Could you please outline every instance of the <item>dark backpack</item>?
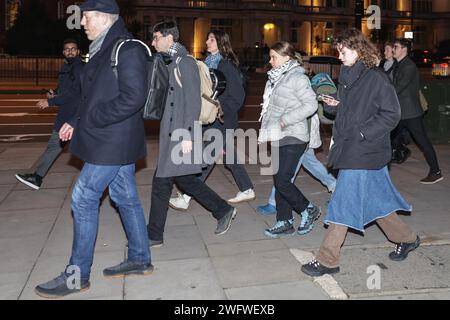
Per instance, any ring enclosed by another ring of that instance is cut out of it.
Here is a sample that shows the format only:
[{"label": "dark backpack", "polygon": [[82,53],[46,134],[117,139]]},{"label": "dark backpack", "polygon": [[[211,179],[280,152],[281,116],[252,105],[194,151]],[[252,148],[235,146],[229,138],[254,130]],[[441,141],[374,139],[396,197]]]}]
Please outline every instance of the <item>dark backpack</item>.
[{"label": "dark backpack", "polygon": [[117,66],[119,62],[118,59],[120,48],[126,43],[131,41],[140,43],[146,48],[148,53],[147,62],[148,67],[147,80],[147,89],[148,87],[147,97],[143,111],[143,120],[161,120],[166,102],[169,85],[169,72],[167,66],[170,62],[170,56],[160,53],[153,54],[148,46],[140,40],[125,38],[119,38],[114,45],[111,56],[111,66],[117,79]]}]

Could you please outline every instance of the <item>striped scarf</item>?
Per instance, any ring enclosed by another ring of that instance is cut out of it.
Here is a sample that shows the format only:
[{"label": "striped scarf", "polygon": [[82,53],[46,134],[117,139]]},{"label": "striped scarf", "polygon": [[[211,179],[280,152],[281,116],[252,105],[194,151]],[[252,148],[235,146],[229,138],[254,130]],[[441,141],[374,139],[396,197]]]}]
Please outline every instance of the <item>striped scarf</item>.
[{"label": "striped scarf", "polygon": [[179,50],[182,46],[179,42],[174,42],[170,47],[167,52],[167,54],[168,54],[173,57],[173,56],[177,55],[177,54]]}]

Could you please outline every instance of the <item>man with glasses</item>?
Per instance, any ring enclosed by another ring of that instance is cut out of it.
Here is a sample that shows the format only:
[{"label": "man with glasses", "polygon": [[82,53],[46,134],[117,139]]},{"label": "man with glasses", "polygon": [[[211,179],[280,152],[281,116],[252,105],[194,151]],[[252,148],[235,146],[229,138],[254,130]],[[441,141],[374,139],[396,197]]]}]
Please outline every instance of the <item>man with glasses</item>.
[{"label": "man with glasses", "polygon": [[58,106],[59,108],[56,120],[54,124],[51,136],[48,142],[46,150],[41,156],[37,164],[35,172],[30,174],[15,174],[16,178],[24,184],[34,189],[38,190],[41,186],[43,179],[49,170],[51,166],[64,149],[65,143],[59,139],[59,131],[63,124],[69,121],[74,116],[79,103],[79,99],[81,90],[80,83],[80,75],[84,64],[79,57],[80,51],[76,40],[70,39],[66,39],[63,44],[64,63],[59,74],[58,83],[58,88],[54,91],[50,89],[47,94],[47,99],[39,100],[36,106],[42,109],[52,106]]},{"label": "man with glasses", "polygon": [[436,153],[427,135],[423,120],[423,110],[420,104],[419,89],[420,91],[419,77],[419,73],[415,63],[407,56],[411,49],[411,42],[406,39],[397,39],[394,44],[394,57],[397,61],[397,65],[394,71],[393,81],[401,108],[401,120],[396,128],[392,131],[392,147],[396,150],[408,156],[410,152],[406,145],[407,143],[404,138],[402,131],[406,129],[410,134],[424,154],[426,161],[430,168],[427,176],[419,181],[423,184],[433,184],[443,179],[438,163]]}]

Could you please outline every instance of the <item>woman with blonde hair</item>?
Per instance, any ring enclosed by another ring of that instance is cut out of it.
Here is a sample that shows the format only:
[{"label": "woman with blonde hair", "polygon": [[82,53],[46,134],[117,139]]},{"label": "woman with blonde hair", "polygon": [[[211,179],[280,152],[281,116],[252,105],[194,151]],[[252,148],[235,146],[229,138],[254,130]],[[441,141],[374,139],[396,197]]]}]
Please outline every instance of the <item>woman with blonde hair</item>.
[{"label": "woman with blonde hair", "polygon": [[272,163],[278,162],[277,170],[273,176],[275,189],[276,211],[277,222],[271,227],[265,230],[265,235],[274,238],[295,233],[292,211],[296,211],[302,217],[298,232],[303,235],[306,230],[311,230],[313,222],[320,216],[320,209],[309,201],[306,198],[291,180],[301,157],[307,148],[310,138],[308,124],[308,118],[316,112],[318,107],[316,96],[312,88],[308,77],[304,74],[304,70],[299,63],[293,46],[287,42],[278,42],[271,46],[269,55],[272,68],[269,72],[263,98],[263,105],[260,119],[261,123],[261,128],[258,139],[259,143],[272,142]]},{"label": "woman with blonde hair", "polygon": [[358,29],[347,29],[335,38],[335,45],[339,53],[339,58],[343,63],[340,73],[338,90],[336,98],[324,98],[326,111],[336,113],[333,129],[333,141],[329,156],[329,165],[339,170],[336,188],[331,198],[324,221],[329,227],[316,258],[301,268],[303,272],[311,276],[318,276],[339,272],[340,248],[344,242],[348,227],[364,232],[364,226],[375,220],[391,242],[397,243],[395,250],[389,254],[390,259],[396,261],[404,260],[410,252],[419,246],[420,240],[416,233],[398,217],[396,211],[412,211],[411,207],[402,197],[391,182],[387,166],[391,158],[390,133],[400,120],[400,107],[394,87],[386,74],[376,66],[378,57],[378,50]]}]

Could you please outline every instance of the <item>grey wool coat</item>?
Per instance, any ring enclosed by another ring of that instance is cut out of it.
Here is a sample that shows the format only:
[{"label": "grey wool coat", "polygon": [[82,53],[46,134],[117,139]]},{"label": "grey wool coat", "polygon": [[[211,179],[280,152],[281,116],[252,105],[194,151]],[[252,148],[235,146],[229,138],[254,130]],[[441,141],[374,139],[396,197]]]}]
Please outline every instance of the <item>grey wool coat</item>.
[{"label": "grey wool coat", "polygon": [[[160,125],[159,152],[156,177],[173,177],[200,173],[202,169],[202,157],[201,153],[202,141],[202,130],[201,126],[195,130],[198,136],[194,137],[194,122],[199,119],[201,105],[200,86],[200,78],[198,69],[195,59],[189,56],[187,50],[183,47],[181,47],[168,66],[169,72],[169,82],[170,86],[163,116]],[[180,135],[181,131],[176,129],[184,129],[184,139],[193,141],[193,149],[191,153],[183,157],[181,153],[181,142],[183,139]],[[201,140],[194,143],[194,139]]]}]

